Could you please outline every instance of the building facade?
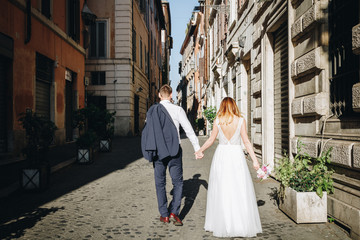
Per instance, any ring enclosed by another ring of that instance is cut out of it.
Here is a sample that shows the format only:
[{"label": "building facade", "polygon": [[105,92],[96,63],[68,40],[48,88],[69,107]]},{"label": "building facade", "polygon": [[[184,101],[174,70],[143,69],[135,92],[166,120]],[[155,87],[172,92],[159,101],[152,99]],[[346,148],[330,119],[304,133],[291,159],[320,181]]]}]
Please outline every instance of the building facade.
[{"label": "building facade", "polygon": [[54,144],[59,145],[68,143],[73,141],[76,134],[73,128],[72,117],[73,111],[84,106],[85,93],[84,86],[85,64],[85,50],[84,39],[86,34],[85,29],[85,23],[81,16],[84,0],[39,1],[5,0],[1,2],[0,15],[0,123],[0,154],[6,158],[18,157],[25,142],[25,132],[20,125],[18,119],[20,114],[30,110],[53,121],[58,128]]},{"label": "building facade", "polygon": [[190,20],[189,21],[185,38],[181,48],[180,53],[182,56],[182,60],[179,64],[179,73],[181,77],[181,80],[177,88],[178,92],[178,101],[187,113],[188,117],[190,121],[196,129],[195,123],[197,119],[203,118],[203,110],[206,105],[206,98],[205,91],[206,93],[207,75],[206,77],[207,46],[205,38],[205,16],[203,10],[199,7],[195,7],[194,11]]},{"label": "building facade", "polygon": [[200,5],[209,8],[209,31],[207,36],[209,40],[210,62],[208,68],[210,72],[209,85],[207,89],[207,105],[219,107],[221,100],[227,96],[233,97],[237,102],[241,112],[247,123],[247,131],[257,155],[264,164],[276,164],[277,159],[281,158],[284,150],[294,155],[300,142],[304,144],[303,151],[315,158],[332,146],[332,165],[336,172],[334,176],[335,193],[328,197],[328,214],[349,230],[352,238],[359,239],[360,233],[360,171],[359,162],[360,156],[359,73],[359,2],[355,0],[348,1],[324,0],[261,1],[243,0],[213,0],[208,4],[199,0]]},{"label": "building facade", "polygon": [[[162,56],[167,62],[163,64],[169,68],[168,59],[163,51],[169,55],[168,45],[168,32],[166,27],[170,27],[170,22],[166,25],[161,1],[157,0],[146,1],[142,0],[118,0],[102,2],[93,0],[88,0],[88,6],[97,16],[96,23],[90,27],[91,39],[86,62],[86,75],[89,80],[89,86],[87,86],[88,98],[88,104],[92,103],[112,111],[116,111],[115,120],[115,135],[122,136],[131,136],[139,134],[144,125],[147,110],[158,98],[157,94],[161,85],[169,80],[166,74],[167,79],[163,79],[162,71],[163,61]],[[162,31],[164,41],[162,45]],[[169,8],[166,13],[170,14]]]}]

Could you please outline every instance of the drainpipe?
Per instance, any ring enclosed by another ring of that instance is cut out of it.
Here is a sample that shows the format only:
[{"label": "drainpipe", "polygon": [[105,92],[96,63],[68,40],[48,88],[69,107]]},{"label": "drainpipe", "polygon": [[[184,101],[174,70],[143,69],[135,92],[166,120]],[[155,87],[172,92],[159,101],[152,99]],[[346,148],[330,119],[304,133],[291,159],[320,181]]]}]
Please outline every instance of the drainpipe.
[{"label": "drainpipe", "polygon": [[[132,34],[134,33],[134,0],[132,0]],[[134,67],[135,61],[134,63],[134,58],[132,58],[132,83],[135,84],[134,73]],[[134,46],[134,43],[132,42],[132,46]],[[133,39],[134,39],[132,35],[132,41]],[[136,41],[135,44],[136,46]],[[136,52],[135,53],[136,55]]]}]

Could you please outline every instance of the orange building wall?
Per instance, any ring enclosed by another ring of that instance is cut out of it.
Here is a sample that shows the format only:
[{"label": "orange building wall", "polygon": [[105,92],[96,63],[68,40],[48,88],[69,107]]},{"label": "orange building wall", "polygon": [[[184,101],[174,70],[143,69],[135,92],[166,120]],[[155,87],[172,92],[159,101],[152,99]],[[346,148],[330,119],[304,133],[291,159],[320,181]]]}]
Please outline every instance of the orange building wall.
[{"label": "orange building wall", "polygon": [[[69,69],[77,74],[77,80],[74,84],[74,90],[78,91],[78,103],[80,108],[84,106],[85,92],[83,83],[85,68],[85,58],[84,54],[76,49],[62,38],[56,33],[32,15],[31,24],[31,39],[28,44],[24,44],[26,31],[25,18],[25,12],[18,7],[7,1],[2,0],[0,10],[0,32],[12,38],[14,42],[14,51],[12,79],[13,83],[12,89],[13,107],[11,115],[13,120],[13,131],[22,131],[22,127],[18,123],[19,114],[23,112],[28,108],[34,109],[35,103],[36,54],[36,52],[46,56],[54,61],[58,61],[58,66],[54,68],[54,79],[56,92],[54,97],[55,103],[55,123],[59,129],[56,134],[64,135],[65,103],[65,70]],[[57,0],[53,2],[53,22],[65,32],[66,20],[66,1],[61,1]],[[79,43],[82,47],[83,41],[83,27],[82,20],[80,20],[80,39]],[[32,0],[33,7],[36,7],[37,1]],[[82,9],[84,1],[80,0],[80,9]],[[63,135],[56,138],[65,139]],[[17,134],[14,132],[15,138]]]}]

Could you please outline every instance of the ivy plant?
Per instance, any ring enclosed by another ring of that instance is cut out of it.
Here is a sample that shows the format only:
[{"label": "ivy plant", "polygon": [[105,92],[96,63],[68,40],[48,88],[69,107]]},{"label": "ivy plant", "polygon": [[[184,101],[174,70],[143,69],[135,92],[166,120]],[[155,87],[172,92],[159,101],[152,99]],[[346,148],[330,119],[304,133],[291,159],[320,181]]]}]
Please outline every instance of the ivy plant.
[{"label": "ivy plant", "polygon": [[204,115],[207,120],[208,120],[210,124],[210,128],[212,129],[214,120],[215,120],[217,111],[216,112],[216,107],[210,106],[212,107],[207,107],[204,111]]},{"label": "ivy plant", "polygon": [[314,158],[310,157],[307,153],[303,153],[302,149],[303,145],[300,140],[297,149],[297,153],[292,161],[287,154],[284,154],[284,157],[278,160],[278,166],[275,167],[276,174],[281,184],[280,193],[280,197],[283,198],[284,196],[284,188],[289,187],[299,192],[316,192],[321,199],[325,190],[328,194],[333,193],[334,189],[333,184],[332,175],[334,171],[329,168],[332,148],[325,152],[322,152],[319,157]]}]

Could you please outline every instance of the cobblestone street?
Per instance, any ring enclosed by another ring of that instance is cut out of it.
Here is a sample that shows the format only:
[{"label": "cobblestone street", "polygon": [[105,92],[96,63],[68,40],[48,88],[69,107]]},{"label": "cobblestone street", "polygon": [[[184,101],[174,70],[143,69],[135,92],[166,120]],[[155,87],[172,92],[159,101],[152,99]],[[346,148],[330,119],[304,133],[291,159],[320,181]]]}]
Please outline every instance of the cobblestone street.
[{"label": "cobblestone street", "polygon": [[[35,194],[16,192],[8,197],[0,199],[0,239],[147,239],[151,240],[178,239],[217,239],[203,230],[209,169],[213,152],[216,146],[208,150],[203,160],[194,160],[192,146],[188,140],[183,140],[184,186],[184,194],[180,216],[183,217],[184,226],[180,227],[160,222],[156,199],[152,165],[142,158],[140,147],[140,138],[121,138],[115,139],[112,152],[98,154],[93,165],[73,165],[57,172],[52,177],[51,186],[46,192]],[[263,231],[256,239],[334,239],[345,240],[350,238],[337,225],[329,223],[325,224],[305,224],[297,225],[278,209],[271,195],[272,191],[278,187],[278,183],[271,179],[260,182],[254,178]],[[167,191],[171,192],[171,182],[168,176]],[[201,144],[205,141],[206,137],[200,137]],[[252,171],[253,178],[256,172]]]}]

